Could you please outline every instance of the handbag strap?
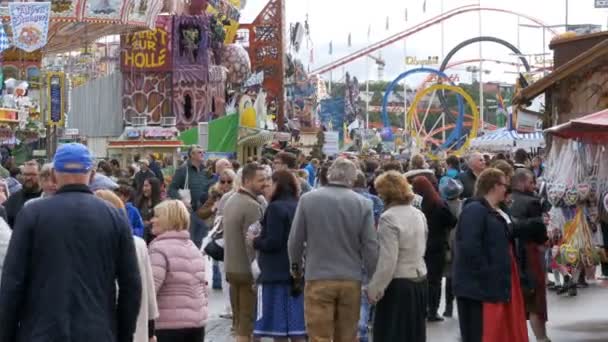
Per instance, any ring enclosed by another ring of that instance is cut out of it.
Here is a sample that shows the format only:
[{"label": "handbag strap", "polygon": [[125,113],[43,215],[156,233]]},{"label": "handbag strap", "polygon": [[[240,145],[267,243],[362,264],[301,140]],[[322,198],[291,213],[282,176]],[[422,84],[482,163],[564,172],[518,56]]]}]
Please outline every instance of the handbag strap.
[{"label": "handbag strap", "polygon": [[185,167],[186,173],[186,175],[183,189],[185,190],[189,190],[189,167],[188,163],[186,163]]}]

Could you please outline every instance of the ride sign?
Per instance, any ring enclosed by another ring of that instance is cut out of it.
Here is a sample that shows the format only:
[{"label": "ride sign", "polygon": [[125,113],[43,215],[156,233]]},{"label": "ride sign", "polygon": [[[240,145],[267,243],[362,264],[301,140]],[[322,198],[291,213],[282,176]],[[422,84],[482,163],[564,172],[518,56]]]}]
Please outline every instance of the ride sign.
[{"label": "ride sign", "polygon": [[132,33],[122,39],[121,67],[122,71],[167,71],[171,69],[171,54],[170,50],[171,40],[169,28],[171,24],[170,21],[167,26],[160,24],[154,29]]}]

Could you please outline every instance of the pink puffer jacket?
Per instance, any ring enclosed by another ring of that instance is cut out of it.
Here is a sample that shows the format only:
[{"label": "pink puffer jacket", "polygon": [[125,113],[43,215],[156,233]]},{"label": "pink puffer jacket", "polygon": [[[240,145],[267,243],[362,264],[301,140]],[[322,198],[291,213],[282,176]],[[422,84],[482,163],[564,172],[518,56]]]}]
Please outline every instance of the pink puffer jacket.
[{"label": "pink puffer jacket", "polygon": [[205,273],[205,264],[202,254],[191,241],[188,231],[169,231],[158,236],[149,246],[149,253],[154,277],[159,313],[159,317],[156,321],[156,328],[161,330],[170,329],[197,328],[205,326],[207,315],[208,297]]}]

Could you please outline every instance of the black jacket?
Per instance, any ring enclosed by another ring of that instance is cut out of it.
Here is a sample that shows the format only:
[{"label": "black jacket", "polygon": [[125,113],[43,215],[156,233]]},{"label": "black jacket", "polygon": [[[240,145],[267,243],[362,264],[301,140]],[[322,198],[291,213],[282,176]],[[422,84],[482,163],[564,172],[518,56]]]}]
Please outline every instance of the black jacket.
[{"label": "black jacket", "polygon": [[297,198],[289,197],[283,197],[271,202],[267,208],[261,223],[262,229],[259,237],[254,240],[254,248],[259,251],[258,258],[258,262],[261,272],[258,281],[262,283],[277,282],[290,282],[290,267],[287,243],[292,223],[298,202]]},{"label": "black jacket", "polygon": [[526,242],[532,242],[542,244],[546,242],[548,238],[545,224],[542,216],[543,214],[543,208],[540,199],[533,194],[521,192],[514,190],[511,195],[512,203],[510,207],[510,213],[514,221],[514,227],[513,229],[514,237]]},{"label": "black jacket", "polygon": [[484,198],[471,200],[465,206],[458,221],[454,247],[454,258],[452,268],[453,273],[452,278],[454,296],[485,302],[509,302],[511,293],[511,258],[510,254],[511,238],[509,227],[506,221],[489,204]]},{"label": "black jacket", "polygon": [[0,293],[0,342],[48,342],[53,341],[132,342],[141,300],[141,282],[132,234],[125,215],[91,193],[86,185],[69,185],[61,188],[56,195],[33,203],[24,208],[17,218],[4,265]]},{"label": "black jacket", "polygon": [[5,210],[6,208],[7,222],[12,229],[15,223],[15,220],[18,214],[23,207],[26,202],[31,199],[40,197],[42,193],[41,191],[33,192],[26,192],[22,189],[10,195],[4,205]]},{"label": "black jacket", "polygon": [[542,217],[543,211],[540,199],[531,193],[527,193],[514,190],[511,195],[512,203],[510,207],[510,213],[513,220],[513,235],[516,240],[516,246],[520,271],[521,282],[523,289],[532,289],[537,288],[537,284],[544,282],[545,278],[539,279],[535,279],[535,274],[529,266],[530,260],[527,259],[531,256],[527,255],[526,245],[531,243],[537,245],[543,245],[548,239],[547,230]]},{"label": "black jacket", "polygon": [[463,191],[461,195],[462,199],[470,198],[474,196],[475,185],[477,178],[473,172],[469,169],[460,173],[458,176],[458,180],[462,183],[463,187]]},{"label": "black jacket", "polygon": [[448,248],[448,241],[450,230],[456,226],[457,219],[451,212],[446,204],[438,205],[425,210],[424,199],[423,200],[423,211],[427,219],[428,233],[426,255],[439,253],[440,254],[444,254]]}]

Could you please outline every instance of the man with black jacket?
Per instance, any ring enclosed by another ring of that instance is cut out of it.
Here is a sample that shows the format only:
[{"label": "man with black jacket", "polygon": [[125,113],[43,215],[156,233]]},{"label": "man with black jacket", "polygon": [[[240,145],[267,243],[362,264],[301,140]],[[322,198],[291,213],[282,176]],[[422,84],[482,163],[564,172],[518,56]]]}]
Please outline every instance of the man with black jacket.
[{"label": "man with black jacket", "polygon": [[47,341],[132,342],[141,300],[141,283],[132,235],[125,215],[101,199],[93,195],[88,186],[93,165],[90,153],[84,145],[72,143],[61,146],[53,159],[53,176],[59,189],[56,195],[34,202],[23,208],[17,217],[4,265],[0,289],[0,342],[30,341],[35,342]]},{"label": "man with black jacket", "polygon": [[517,247],[522,271],[522,286],[526,308],[532,329],[538,341],[549,341],[546,333],[547,309],[544,262],[544,244],[547,240],[546,227],[543,218],[543,210],[540,199],[535,194],[536,184],[534,174],[526,168],[520,168],[515,171],[512,181],[512,203],[510,209],[514,224],[518,231]]}]

